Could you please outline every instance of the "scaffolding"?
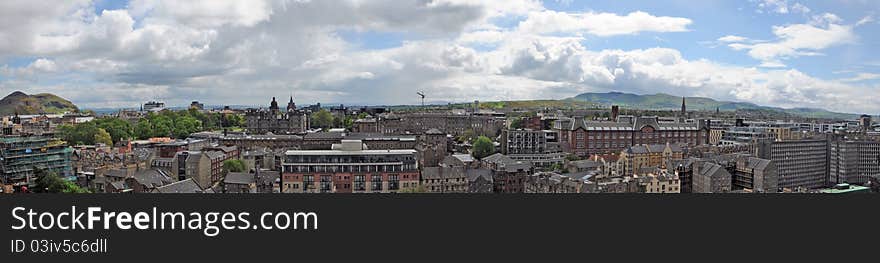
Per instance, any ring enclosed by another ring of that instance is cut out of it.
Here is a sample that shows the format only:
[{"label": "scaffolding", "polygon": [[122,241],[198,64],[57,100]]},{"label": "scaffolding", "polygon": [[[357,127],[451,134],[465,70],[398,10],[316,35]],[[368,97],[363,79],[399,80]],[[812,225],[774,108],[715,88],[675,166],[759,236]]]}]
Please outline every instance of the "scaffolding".
[{"label": "scaffolding", "polygon": [[66,178],[73,176],[70,158],[73,152],[71,148],[66,146],[64,142],[55,138],[43,136],[20,136],[18,137],[0,137],[0,171],[4,183],[27,184],[34,176],[34,169],[38,168],[53,172],[62,177]]}]

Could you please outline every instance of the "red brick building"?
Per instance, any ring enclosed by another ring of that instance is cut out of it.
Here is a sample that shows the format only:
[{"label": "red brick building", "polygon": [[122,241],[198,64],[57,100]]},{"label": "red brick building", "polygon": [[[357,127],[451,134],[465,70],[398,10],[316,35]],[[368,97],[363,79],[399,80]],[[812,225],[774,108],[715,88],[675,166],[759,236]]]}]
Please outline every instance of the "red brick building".
[{"label": "red brick building", "polygon": [[558,131],[561,145],[565,152],[582,156],[597,154],[615,153],[634,145],[649,144],[681,143],[691,146],[704,144],[708,135],[708,131],[696,122],[660,122],[658,117],[654,116],[641,117],[627,116],[620,116],[617,121],[609,122],[587,121],[581,118],[574,118],[558,120],[554,125],[554,130]]},{"label": "red brick building", "polygon": [[361,140],[343,140],[341,144],[334,144],[331,150],[291,150],[286,152],[282,164],[282,192],[287,193],[392,193],[404,190],[417,188],[419,184],[419,171],[416,156],[416,151],[411,149],[385,150],[368,150]]}]

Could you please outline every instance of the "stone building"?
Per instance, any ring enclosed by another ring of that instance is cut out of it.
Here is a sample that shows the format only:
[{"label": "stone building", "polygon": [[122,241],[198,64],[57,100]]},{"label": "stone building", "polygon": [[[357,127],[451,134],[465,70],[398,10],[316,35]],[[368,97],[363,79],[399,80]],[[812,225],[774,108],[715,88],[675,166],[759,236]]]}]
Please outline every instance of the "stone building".
[{"label": "stone building", "polygon": [[466,114],[445,113],[417,113],[395,114],[387,114],[379,116],[377,123],[380,132],[392,134],[421,134],[431,129],[437,129],[442,132],[456,136],[471,132],[480,135],[485,135],[489,137],[496,137],[499,132],[504,126],[505,118],[492,115]]},{"label": "stone building", "polygon": [[279,109],[278,103],[273,96],[269,109],[249,109],[245,111],[246,129],[248,133],[259,134],[273,133],[274,134],[297,134],[306,132],[309,128],[309,116],[306,111],[298,110],[291,96],[285,111]]},{"label": "stone building", "polygon": [[418,154],[420,165],[422,167],[437,167],[446,156],[448,151],[448,141],[447,134],[437,129],[430,129],[416,138],[416,146],[409,149],[416,149]]},{"label": "stone building", "polygon": [[775,193],[778,189],[777,169],[775,165],[772,161],[753,157],[744,156],[737,159],[735,171],[733,175],[733,187],[736,189],[749,189],[754,192],[765,193]]},{"label": "stone building", "polygon": [[636,145],[632,146],[621,152],[621,156],[619,160],[622,164],[623,171],[617,172],[621,175],[625,175],[644,174],[652,172],[657,168],[665,168],[669,161],[683,158],[683,150],[678,144],[666,144]]},{"label": "stone building", "polygon": [[732,191],[732,175],[721,165],[712,162],[702,161],[694,162],[693,175],[693,193],[724,193]]},{"label": "stone building", "polygon": [[493,192],[502,193],[522,193],[524,190],[524,183],[527,176],[532,175],[534,169],[530,162],[517,161],[497,152],[496,154],[486,157],[481,160],[481,165],[491,170],[493,175]]}]

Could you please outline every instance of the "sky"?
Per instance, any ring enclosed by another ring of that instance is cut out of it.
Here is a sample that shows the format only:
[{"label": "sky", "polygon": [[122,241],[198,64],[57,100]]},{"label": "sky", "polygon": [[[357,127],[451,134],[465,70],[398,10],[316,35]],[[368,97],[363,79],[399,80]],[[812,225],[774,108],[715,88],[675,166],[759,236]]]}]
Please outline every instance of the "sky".
[{"label": "sky", "polygon": [[880,114],[880,53],[880,0],[772,0],[712,1],[672,0],[641,1],[515,0],[205,0],[183,1],[147,0],[114,1],[110,0],[15,0],[0,2],[0,92],[55,93],[85,108],[134,107],[148,100],[162,100],[171,105],[188,105],[193,99],[209,105],[240,105],[267,106],[273,96],[284,102],[292,95],[298,105],[317,104],[380,105],[421,103],[417,91],[425,92],[427,103],[566,98],[585,92],[619,91],[641,94],[665,93],[678,96],[700,96],[788,108],[807,107],[854,113]]}]

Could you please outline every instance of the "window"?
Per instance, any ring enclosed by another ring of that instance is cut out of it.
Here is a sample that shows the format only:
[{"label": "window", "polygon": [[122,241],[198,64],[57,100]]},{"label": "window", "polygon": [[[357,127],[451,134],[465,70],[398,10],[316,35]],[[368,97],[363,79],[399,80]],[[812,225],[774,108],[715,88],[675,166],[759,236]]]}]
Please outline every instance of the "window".
[{"label": "window", "polygon": [[306,191],[311,190],[309,189],[314,189],[314,176],[312,175],[304,175],[303,178],[303,190]]},{"label": "window", "polygon": [[331,192],[331,184],[332,180],[331,179],[332,177],[328,175],[323,175],[325,176],[321,176],[320,189],[321,192],[323,193],[327,193]]},{"label": "window", "polygon": [[389,177],[389,181],[388,186],[389,184],[389,190],[399,190],[399,180],[398,175],[390,175]]},{"label": "window", "polygon": [[381,175],[373,175],[375,176],[371,176],[371,190],[374,191],[382,191],[382,180]]}]

